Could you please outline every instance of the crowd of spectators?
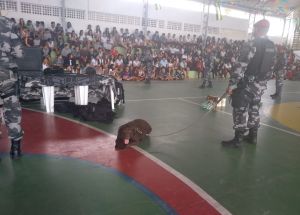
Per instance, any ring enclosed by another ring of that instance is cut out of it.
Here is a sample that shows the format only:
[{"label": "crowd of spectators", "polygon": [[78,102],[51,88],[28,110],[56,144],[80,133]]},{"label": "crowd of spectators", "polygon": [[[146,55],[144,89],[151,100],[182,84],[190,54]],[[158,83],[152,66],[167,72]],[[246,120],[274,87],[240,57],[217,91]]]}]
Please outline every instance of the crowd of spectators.
[{"label": "crowd of spectators", "polygon": [[[36,21],[34,24],[30,19],[25,22],[22,17],[17,23],[13,18],[17,32],[27,47],[41,47],[43,58],[43,69],[54,66],[63,67],[66,72],[80,73],[85,67],[90,66],[95,67],[98,74],[112,75],[121,80],[135,80],[140,81],[145,79],[145,64],[143,60],[143,51],[146,46],[152,48],[153,64],[152,79],[159,80],[177,80],[188,79],[190,70],[197,71],[198,78],[202,75],[205,66],[209,66],[214,77],[226,78],[230,75],[240,49],[246,41],[229,40],[224,38],[207,37],[205,42],[201,36],[191,35],[179,35],[168,33],[169,34],[148,31],[145,33],[136,29],[131,34],[128,29],[105,28],[103,31],[98,24],[94,30],[91,25],[77,34],[71,23],[69,21],[64,29],[60,23],[51,22],[50,26],[45,26],[44,21]],[[299,71],[299,66],[290,61],[293,57],[293,52],[287,49],[287,58],[290,63],[290,77]],[[209,65],[205,64],[208,58],[210,63]]]}]

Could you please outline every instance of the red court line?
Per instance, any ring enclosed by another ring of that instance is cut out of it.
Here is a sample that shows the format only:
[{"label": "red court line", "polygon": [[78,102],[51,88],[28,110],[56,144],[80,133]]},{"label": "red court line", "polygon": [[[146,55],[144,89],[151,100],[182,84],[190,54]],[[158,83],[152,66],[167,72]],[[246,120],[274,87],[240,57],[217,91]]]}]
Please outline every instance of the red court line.
[{"label": "red court line", "polygon": [[[204,199],[200,196],[192,189],[182,181],[166,170],[133,148],[128,148],[117,152],[114,148],[114,138],[106,134],[78,123],[48,114],[27,110],[23,110],[23,117],[22,122],[25,133],[23,144],[23,153],[44,154],[66,156],[94,162],[117,170],[132,178],[147,188],[158,196],[180,214],[185,215],[215,215],[220,213]],[[0,151],[9,152],[9,145],[4,143],[9,140],[3,137],[0,141]]]}]

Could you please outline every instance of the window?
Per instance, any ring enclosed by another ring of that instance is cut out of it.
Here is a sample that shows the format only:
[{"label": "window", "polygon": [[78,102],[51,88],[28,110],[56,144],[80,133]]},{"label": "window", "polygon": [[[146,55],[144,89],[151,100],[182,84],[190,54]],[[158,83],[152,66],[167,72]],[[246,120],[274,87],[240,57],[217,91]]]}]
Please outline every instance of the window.
[{"label": "window", "polygon": [[[148,20],[147,25],[149,27],[156,27],[157,25],[157,20],[149,18],[148,18],[147,22]],[[142,20],[142,26],[145,26],[146,24],[144,18]]]},{"label": "window", "polygon": [[52,9],[52,15],[55,16],[60,16],[60,14],[61,8],[59,7],[51,7]]},{"label": "window", "polygon": [[83,10],[76,9],[66,8],[64,12],[65,17],[69,18],[78,19],[84,19],[85,15],[85,11]]},{"label": "window", "polygon": [[140,19],[139,17],[131,16],[116,14],[105,13],[93,11],[89,11],[88,14],[88,19],[91,20],[106,22],[117,23],[121,24],[136,25],[140,25]]},{"label": "window", "polygon": [[23,2],[21,2],[21,12],[24,13],[29,13],[41,15],[52,16],[60,16],[61,14],[62,9],[61,7],[45,5],[35,4]]},{"label": "window", "polygon": [[107,14],[107,22],[118,23],[119,23],[118,15],[112,14]]},{"label": "window", "polygon": [[17,2],[13,1],[0,1],[0,10],[15,11],[17,11]]},{"label": "window", "polygon": [[31,5],[32,7],[32,13],[35,14],[42,14],[42,6],[40,5],[33,4]]},{"label": "window", "polygon": [[60,9],[59,7],[51,6],[43,5],[42,8],[42,13],[43,15],[52,16],[60,16],[60,12],[59,14]]},{"label": "window", "polygon": [[164,27],[165,29],[165,21],[163,20],[158,20],[158,27],[163,29]]},{"label": "window", "polygon": [[201,28],[201,25],[192,24],[186,23],[184,23],[184,31],[193,32],[200,32]]},{"label": "window", "polygon": [[133,19],[133,24],[136,25],[140,25],[141,20],[140,17],[132,17]]},{"label": "window", "polygon": [[182,30],[182,23],[169,21],[168,20],[167,29],[174,30],[180,30],[178,31]]},{"label": "window", "polygon": [[199,33],[201,30],[201,25],[196,25],[195,23],[194,28],[194,32]]},{"label": "window", "polygon": [[208,26],[208,32],[207,30],[208,34],[210,34],[219,35],[219,28],[215,27]]},{"label": "window", "polygon": [[184,23],[184,31],[193,32],[193,25],[191,24]]},{"label": "window", "polygon": [[29,3],[21,2],[21,12],[24,13],[31,13],[31,4]]},{"label": "window", "polygon": [[45,15],[51,16],[52,15],[52,11],[50,6],[42,6],[42,11],[44,16]]},{"label": "window", "polygon": [[5,10],[6,6],[5,8],[5,2],[4,1],[0,1],[0,10]]},{"label": "window", "polygon": [[76,18],[79,19],[84,19],[85,17],[85,11],[83,10],[76,10]]},{"label": "window", "polygon": [[127,17],[125,16],[121,16],[123,15],[119,16],[119,23],[123,24],[127,24]]},{"label": "window", "polygon": [[88,14],[88,19],[91,20],[97,20],[97,14],[98,13],[89,11]]},{"label": "window", "polygon": [[17,2],[11,1],[6,1],[6,10],[11,11],[17,11]]}]

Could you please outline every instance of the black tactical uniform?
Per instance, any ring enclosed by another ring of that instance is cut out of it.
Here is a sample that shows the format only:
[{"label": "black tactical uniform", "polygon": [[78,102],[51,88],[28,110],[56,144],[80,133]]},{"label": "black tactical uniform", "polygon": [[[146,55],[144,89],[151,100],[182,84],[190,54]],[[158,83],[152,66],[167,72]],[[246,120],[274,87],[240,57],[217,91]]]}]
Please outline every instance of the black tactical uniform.
[{"label": "black tactical uniform", "polygon": [[143,51],[142,62],[145,66],[145,83],[150,84],[152,74],[153,64],[153,60],[151,48],[146,47]]},{"label": "black tactical uniform", "polygon": [[282,89],[284,77],[285,59],[284,51],[283,47],[278,47],[277,51],[276,62],[274,68],[274,72],[276,81],[275,85],[276,89],[275,94],[271,95],[272,99],[280,98],[281,96]]},{"label": "black tactical uniform", "polygon": [[[249,128],[249,134],[244,139],[248,142],[253,143],[257,143],[257,133],[260,123],[260,119],[259,112],[261,97],[267,87],[267,81],[272,77],[272,68],[274,64],[275,54],[276,52],[274,43],[268,39],[265,35],[257,35],[252,44],[245,43],[241,50],[239,58],[229,82],[229,89],[235,88],[232,92],[233,121],[234,123],[235,137],[231,140],[221,142],[225,146],[229,146],[238,147],[243,139],[245,133]],[[265,24],[260,21],[258,24]],[[248,114],[248,123],[247,120],[247,112]]]},{"label": "black tactical uniform", "polygon": [[6,17],[0,16],[0,95],[3,100],[3,112],[6,125],[8,129],[8,135],[11,140],[11,149],[10,154],[13,159],[16,156],[21,156],[21,140],[23,136],[23,131],[21,127],[21,108],[19,100],[17,96],[17,78],[15,73],[17,66],[14,58],[19,58],[23,57],[22,45],[20,40],[16,33],[12,22]]}]

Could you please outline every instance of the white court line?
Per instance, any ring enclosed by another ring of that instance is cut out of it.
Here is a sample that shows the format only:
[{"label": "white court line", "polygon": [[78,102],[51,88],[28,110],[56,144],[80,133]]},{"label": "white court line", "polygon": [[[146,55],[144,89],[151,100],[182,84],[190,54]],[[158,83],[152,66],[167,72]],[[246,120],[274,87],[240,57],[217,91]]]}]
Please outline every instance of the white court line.
[{"label": "white court line", "polygon": [[124,101],[126,102],[133,102],[148,101],[157,101],[172,100],[178,100],[180,98],[203,98],[206,96],[203,96],[199,97],[178,97],[162,98],[158,98],[142,99],[130,99]]},{"label": "white court line", "polygon": [[185,98],[183,99],[188,98],[186,99],[191,98],[206,98],[206,96],[202,96],[198,97],[177,97],[180,98]]},{"label": "white court line", "polygon": [[[260,124],[264,126],[272,128],[276,130],[280,131],[296,136],[300,137],[300,133],[293,132],[288,130],[284,129],[274,126],[264,123],[261,122]],[[179,98],[179,100],[184,101],[184,102],[196,105],[201,106],[201,104],[187,100],[183,98]],[[224,114],[232,116],[232,114],[221,110],[218,110],[218,112],[224,113]]]},{"label": "white court line", "polygon": [[[144,150],[136,146],[130,146],[133,148],[138,151],[145,156],[164,169],[172,174],[180,180],[194,191],[202,198],[208,202],[213,208],[217,210],[220,214],[225,215],[232,215],[230,212],[214,199],[208,194],[199,186],[179,172],[177,171],[173,168],[157,158]],[[63,116],[57,115],[53,113],[50,114],[43,111],[26,108],[22,107],[22,109],[24,109],[50,115],[70,121],[87,127],[105,134],[115,139],[117,138],[117,136],[113,134],[107,132],[101,129],[92,126],[73,119],[68,118]]]},{"label": "white court line", "polygon": [[196,105],[201,106],[201,104],[188,100],[184,99],[186,98],[180,97],[179,96],[178,100],[184,101],[184,102]]}]

